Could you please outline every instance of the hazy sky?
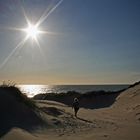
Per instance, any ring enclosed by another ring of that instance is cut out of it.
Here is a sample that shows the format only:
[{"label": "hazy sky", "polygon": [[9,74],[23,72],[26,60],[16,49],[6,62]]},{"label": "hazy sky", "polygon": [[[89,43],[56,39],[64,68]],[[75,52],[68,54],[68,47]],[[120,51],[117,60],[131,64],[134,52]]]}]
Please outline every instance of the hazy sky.
[{"label": "hazy sky", "polygon": [[41,47],[41,51],[36,43],[31,41],[30,39],[20,48],[18,48],[10,57],[10,53],[16,48],[17,44],[25,38],[26,34],[20,31],[9,30],[9,27],[25,28],[27,25],[22,9],[24,8],[27,16],[33,23],[36,23],[45,10],[51,10],[60,0],[0,0],[0,81],[9,80],[13,81],[18,84],[69,84],[94,84],[127,83],[131,83],[140,80],[140,0],[63,0],[61,4],[55,9],[39,27],[42,30],[53,32],[53,34],[41,34],[37,37]]}]

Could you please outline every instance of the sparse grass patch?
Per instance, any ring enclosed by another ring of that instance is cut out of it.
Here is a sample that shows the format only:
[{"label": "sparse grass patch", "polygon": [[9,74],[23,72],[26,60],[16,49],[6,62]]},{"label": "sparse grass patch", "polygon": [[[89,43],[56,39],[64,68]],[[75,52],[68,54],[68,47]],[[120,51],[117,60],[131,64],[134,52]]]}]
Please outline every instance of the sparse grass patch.
[{"label": "sparse grass patch", "polygon": [[9,83],[5,83],[5,82],[1,85],[0,86],[0,93],[3,92],[5,92],[12,95],[13,96],[20,102],[24,103],[28,106],[32,108],[36,108],[35,102],[31,99],[26,96],[26,95],[22,93],[18,87],[16,87],[16,85],[12,83],[13,84]]}]

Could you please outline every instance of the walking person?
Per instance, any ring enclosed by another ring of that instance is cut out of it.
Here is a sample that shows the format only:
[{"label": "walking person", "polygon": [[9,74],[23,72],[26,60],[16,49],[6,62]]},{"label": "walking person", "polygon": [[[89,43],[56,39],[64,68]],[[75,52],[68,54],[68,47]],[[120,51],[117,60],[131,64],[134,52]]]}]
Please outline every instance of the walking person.
[{"label": "walking person", "polygon": [[77,113],[79,109],[79,100],[76,98],[75,97],[72,105],[73,110],[74,109],[75,116],[77,119]]}]

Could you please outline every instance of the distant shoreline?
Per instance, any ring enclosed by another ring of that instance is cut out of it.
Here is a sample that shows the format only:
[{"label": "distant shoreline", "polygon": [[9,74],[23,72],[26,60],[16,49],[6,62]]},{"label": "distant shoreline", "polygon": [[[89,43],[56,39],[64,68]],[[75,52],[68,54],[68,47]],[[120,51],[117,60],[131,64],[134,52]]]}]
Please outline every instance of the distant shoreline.
[{"label": "distant shoreline", "polygon": [[82,94],[86,93],[87,92],[99,91],[103,91],[107,92],[109,91],[113,92],[117,91],[122,90],[130,86],[131,85],[17,85],[23,93],[27,94],[28,97],[32,97],[38,94],[51,93],[66,93],[70,91],[73,91],[78,92]]}]

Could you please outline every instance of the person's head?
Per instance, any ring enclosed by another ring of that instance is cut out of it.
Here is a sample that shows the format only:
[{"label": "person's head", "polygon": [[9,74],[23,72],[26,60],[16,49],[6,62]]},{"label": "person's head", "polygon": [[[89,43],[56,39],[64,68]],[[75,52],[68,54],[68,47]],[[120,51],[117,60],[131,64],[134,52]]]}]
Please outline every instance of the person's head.
[{"label": "person's head", "polygon": [[78,102],[78,99],[76,98],[74,98],[74,102]]}]

